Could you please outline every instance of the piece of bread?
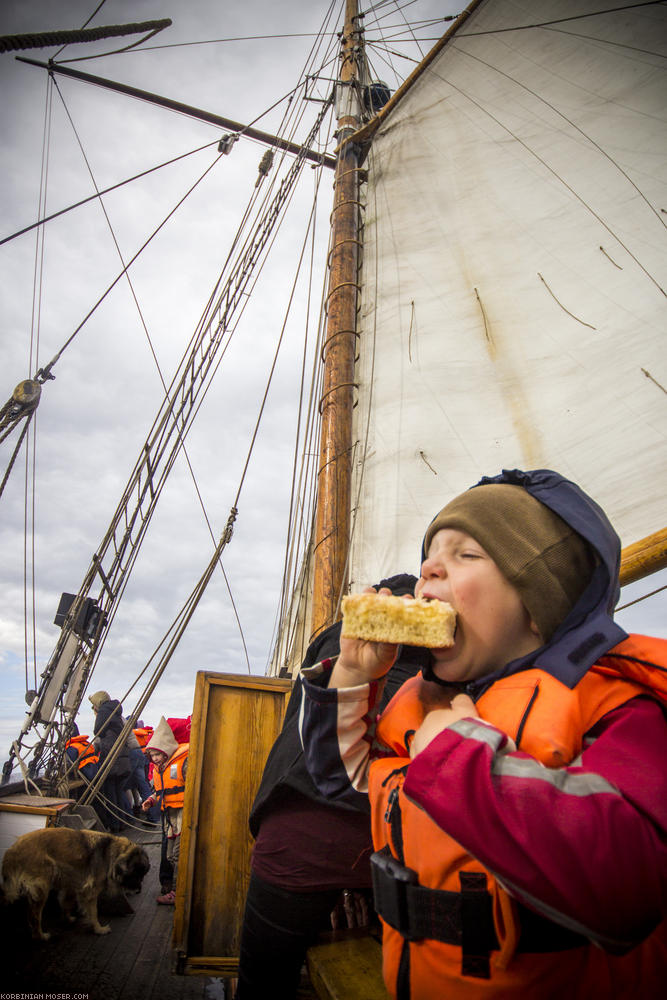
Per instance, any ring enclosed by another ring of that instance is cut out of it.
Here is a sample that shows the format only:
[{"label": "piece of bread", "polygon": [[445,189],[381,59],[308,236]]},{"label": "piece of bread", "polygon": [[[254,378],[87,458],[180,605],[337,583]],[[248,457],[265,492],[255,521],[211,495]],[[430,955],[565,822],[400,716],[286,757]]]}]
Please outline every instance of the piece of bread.
[{"label": "piece of bread", "polygon": [[432,648],[441,648],[453,645],[456,623],[456,613],[449,603],[420,599],[406,599],[398,596],[373,593],[359,593],[344,597],[342,601],[342,638],[356,638],[378,642],[399,643]]}]

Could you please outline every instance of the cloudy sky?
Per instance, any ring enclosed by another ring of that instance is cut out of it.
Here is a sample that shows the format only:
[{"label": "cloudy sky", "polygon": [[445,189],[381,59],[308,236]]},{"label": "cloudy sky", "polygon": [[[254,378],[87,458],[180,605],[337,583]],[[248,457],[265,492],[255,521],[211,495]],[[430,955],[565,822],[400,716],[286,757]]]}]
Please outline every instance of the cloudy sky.
[{"label": "cloudy sky", "polygon": [[[141,317],[126,280],[120,282],[65,351],[43,391],[33,449],[27,513],[25,449],[0,500],[0,664],[3,692],[0,726],[0,758],[22,725],[25,687],[33,687],[58,638],[53,619],[62,591],[76,592],[110,520],[163,396],[153,352],[169,382],[218,276],[254,184],[264,146],[244,139],[215,166],[130,270]],[[254,121],[294,87],[329,7],[313,0],[225,2],[218,0],[107,0],[92,24],[117,24],[169,17],[174,23],[139,50],[72,64],[75,68],[127,83],[242,122]],[[233,540],[223,560],[242,628],[247,654],[223,575],[217,572],[143,717],[148,721],[190,714],[197,670],[263,674],[270,656],[283,567],[306,289],[302,280],[297,295],[301,316],[288,323],[264,418],[243,486]],[[215,537],[219,537],[236,495],[294,277],[296,261],[319,179],[320,189],[316,246],[323,258],[332,193],[330,171],[306,169],[273,253],[276,266],[266,268],[188,441],[188,452]],[[33,231],[0,246],[2,302],[0,395],[7,400],[15,385],[53,357],[120,271],[119,255],[99,203],[95,201],[48,224],[43,247]],[[56,212],[95,191],[80,145],[100,189],[218,139],[221,129],[59,76],[51,95],[46,210]],[[123,699],[210,559],[212,543],[188,468],[181,457],[174,467],[91,684]],[[47,73],[0,53],[1,120],[0,187],[3,238],[31,223],[38,215],[47,91]],[[104,197],[104,203],[122,254],[127,261],[218,154],[211,147]],[[97,7],[96,1],[3,0],[0,6],[0,35],[19,34],[82,26]],[[620,614],[626,628],[665,634],[664,593]],[[376,73],[394,86],[413,64],[377,50],[371,55]],[[418,0],[404,5],[406,18],[418,20],[455,13],[456,3]],[[58,59],[112,51],[122,40],[69,47]],[[394,3],[380,3],[377,14],[389,36],[402,20]],[[256,122],[266,132],[278,131],[284,103]],[[26,674],[24,611],[33,619],[33,575],[36,659],[29,630]],[[657,579],[628,589],[624,602],[666,581]],[[336,49],[331,37],[318,51],[319,65]],[[55,49],[25,51],[27,57],[45,61]],[[16,439],[0,444],[3,470]],[[332,4],[332,26],[339,28],[343,3]],[[309,103],[301,136],[320,106]],[[85,707],[79,720],[82,731],[93,724]],[[312,94],[324,97],[330,85],[326,79]],[[322,76],[335,76],[335,64],[328,63]],[[136,702],[136,690],[125,699],[126,709]]]},{"label": "cloudy sky", "polygon": [[[264,146],[244,139],[218,163],[132,267],[131,277],[141,316],[126,280],[119,283],[63,354],[44,390],[37,418],[37,444],[31,451],[27,514],[25,448],[0,501],[1,568],[0,655],[4,692],[0,731],[3,747],[17,735],[25,712],[24,697],[51,654],[58,635],[53,619],[62,591],[76,592],[111,518],[162,398],[162,387],[144,325],[166,381],[171,378],[217,278],[254,185]],[[213,0],[107,0],[91,24],[108,25],[171,17],[174,24],[137,51],[72,63],[74,68],[136,86],[242,122],[254,121],[295,86],[328,11],[332,10],[331,31],[339,30],[343,3],[253,0],[243,4]],[[223,560],[243,632],[247,655],[225,581],[218,571],[145,714],[146,720],[191,713],[196,670],[264,673],[270,656],[282,574],[303,337],[304,281],[297,292],[301,318],[288,323],[264,418],[242,491],[234,536]],[[287,304],[318,180],[321,184],[315,245],[323,259],[332,194],[331,171],[306,169],[272,255],[277,265],[265,268],[232,345],[188,439],[188,452],[215,537],[219,536],[235,498]],[[95,201],[48,224],[43,248],[32,231],[1,246],[3,395],[7,400],[15,385],[53,357],[121,269],[118,253],[99,202]],[[89,168],[99,189],[218,139],[221,129],[59,76],[51,95],[46,210],[52,213],[94,192]],[[210,560],[212,543],[187,465],[180,458],[171,474],[91,685],[123,698]],[[5,140],[0,151],[2,239],[37,219],[47,98],[47,73],[0,54],[1,116]],[[217,155],[215,145],[103,198],[118,245],[127,261]],[[97,6],[95,0],[69,0],[62,4],[2,0],[0,34],[9,35],[83,26]],[[411,70],[413,62],[378,53],[373,57],[378,73],[392,85]],[[456,12],[456,4],[419,1],[405,6],[410,19]],[[58,59],[112,51],[130,39],[70,46]],[[326,78],[335,76],[335,37],[327,36],[315,56]],[[386,2],[377,13],[392,36],[403,19]],[[284,102],[256,123],[265,132],[279,131]],[[26,679],[24,609],[33,621],[33,576],[36,661],[29,626]],[[308,103],[300,135],[311,126],[320,105]],[[44,62],[57,51],[32,49],[22,54]],[[16,438],[0,445],[3,470]],[[79,721],[83,732],[93,718],[84,706]],[[325,79],[312,96],[326,96],[331,83]],[[318,310],[320,293],[315,272],[314,301]],[[226,41],[254,35],[282,37]]]}]

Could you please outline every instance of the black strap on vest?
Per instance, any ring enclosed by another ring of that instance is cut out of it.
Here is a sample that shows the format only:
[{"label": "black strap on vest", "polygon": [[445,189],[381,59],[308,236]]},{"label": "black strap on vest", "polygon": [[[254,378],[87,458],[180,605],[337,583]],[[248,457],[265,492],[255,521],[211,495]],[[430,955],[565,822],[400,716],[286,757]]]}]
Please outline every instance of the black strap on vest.
[{"label": "black strap on vest", "polygon": [[371,867],[376,910],[385,921],[402,935],[406,942],[431,939],[458,946],[462,949],[462,974],[482,978],[490,978],[489,952],[500,947],[493,926],[491,897],[486,888],[486,875],[482,873],[460,873],[461,892],[448,892],[430,889],[419,885],[417,873],[401,864],[392,855],[387,847],[371,856]]},{"label": "black strap on vest", "polygon": [[174,795],[183,793],[185,789],[185,784],[180,786],[173,786],[165,788],[163,785],[162,792],[163,798],[167,798]]},{"label": "black strap on vest", "polygon": [[[460,872],[459,876],[461,891],[457,892],[430,889],[419,885],[417,873],[395,860],[388,847],[370,856],[376,910],[385,921],[402,935],[406,942],[430,939],[462,947],[461,975],[490,979],[490,952],[500,947],[494,927],[491,896],[487,889],[487,877],[485,873]],[[518,908],[521,930],[517,952],[547,953],[588,945],[585,938],[536,914],[519,904]]]}]

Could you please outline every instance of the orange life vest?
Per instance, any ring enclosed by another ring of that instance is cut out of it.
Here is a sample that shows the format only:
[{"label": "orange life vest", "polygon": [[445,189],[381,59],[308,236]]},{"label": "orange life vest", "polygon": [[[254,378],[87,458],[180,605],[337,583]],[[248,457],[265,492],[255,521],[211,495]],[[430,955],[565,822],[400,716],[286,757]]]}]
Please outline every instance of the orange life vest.
[{"label": "orange life vest", "polygon": [[176,808],[182,807],[184,803],[185,781],[183,770],[189,751],[189,743],[179,745],[161,773],[156,766],[153,770],[153,782],[156,794],[160,801],[161,809],[165,810],[169,807]]},{"label": "orange life vest", "polygon": [[75,748],[79,756],[76,767],[80,770],[85,766],[91,763],[99,763],[99,755],[93,744],[90,743],[87,735],[78,735],[67,740],[66,744],[66,748],[73,747]]},{"label": "orange life vest", "polygon": [[150,740],[154,732],[153,727],[145,727],[132,730],[133,731],[142,750]]},{"label": "orange life vest", "polygon": [[[393,755],[371,763],[369,781],[374,846],[400,880],[408,870],[416,871],[419,886],[458,894],[458,911],[464,913],[474,891],[484,887],[491,897],[490,915],[497,947],[491,951],[485,979],[470,965],[466,970],[462,945],[422,937],[407,944],[402,934],[383,919],[383,972],[390,995],[419,1000],[447,997],[477,1000],[515,995],[524,1000],[544,1000],[551,997],[657,997],[663,993],[667,960],[667,922],[663,922],[644,943],[623,956],[612,956],[582,939],[580,946],[563,945],[562,950],[514,951],[519,933],[516,905],[491,874],[402,792],[412,736],[430,710],[443,705],[444,689],[417,676],[406,681],[378,721],[377,738]],[[583,735],[605,714],[639,694],[656,694],[656,687],[663,686],[663,698],[667,701],[667,641],[634,635],[601,658],[572,690],[540,669],[530,669],[496,681],[476,703],[479,715],[512,738],[521,748],[549,768],[566,766],[581,752]],[[663,669],[656,681],[651,675],[651,662]],[[628,679],[628,663],[636,667],[634,679]],[[399,994],[397,984],[410,982]],[[395,871],[393,859],[403,860]]]}]

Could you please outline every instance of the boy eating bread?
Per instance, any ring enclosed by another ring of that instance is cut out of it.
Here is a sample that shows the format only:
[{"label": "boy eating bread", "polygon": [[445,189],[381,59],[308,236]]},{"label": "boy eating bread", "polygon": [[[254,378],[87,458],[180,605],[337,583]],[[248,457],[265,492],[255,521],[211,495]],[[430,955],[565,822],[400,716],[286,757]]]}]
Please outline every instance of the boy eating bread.
[{"label": "boy eating bread", "polygon": [[375,855],[373,875],[376,906],[383,922],[383,971],[389,995],[404,1000],[453,998],[650,997],[661,995],[667,968],[667,940],[664,910],[667,897],[667,725],[661,700],[667,698],[667,640],[627,634],[612,620],[619,589],[620,542],[602,509],[576,485],[551,470],[514,471],[487,478],[446,505],[426,529],[417,598],[448,603],[457,615],[453,644],[431,650],[431,665],[403,685],[378,719],[373,707],[399,647],[392,643],[342,638],[339,656],[303,671],[302,739],[310,773],[322,793],[362,810],[370,798]]}]

